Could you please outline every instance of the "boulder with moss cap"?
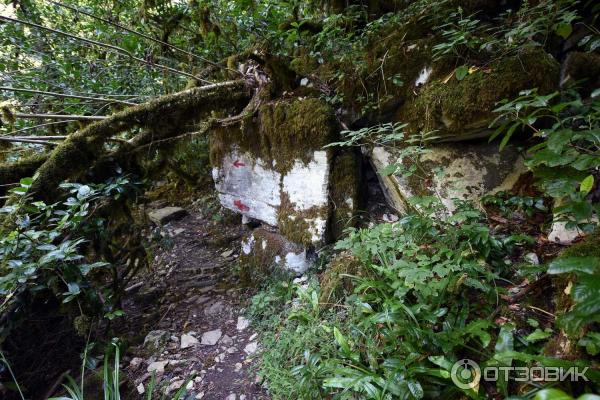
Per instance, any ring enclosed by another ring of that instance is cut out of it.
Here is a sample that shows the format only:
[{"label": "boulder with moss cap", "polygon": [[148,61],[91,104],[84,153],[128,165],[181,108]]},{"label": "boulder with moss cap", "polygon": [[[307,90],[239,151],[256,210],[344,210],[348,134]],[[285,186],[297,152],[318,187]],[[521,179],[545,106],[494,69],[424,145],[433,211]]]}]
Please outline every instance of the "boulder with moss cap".
[{"label": "boulder with moss cap", "polygon": [[281,234],[289,240],[307,247],[322,245],[328,241],[330,232],[329,221],[333,212],[330,199],[333,192],[345,205],[344,214],[352,214],[357,204],[358,183],[354,178],[356,168],[349,172],[354,176],[349,180],[342,172],[332,170],[336,160],[344,160],[344,165],[349,165],[356,154],[348,154],[338,157],[337,150],[323,148],[335,139],[338,128],[332,108],[320,99],[298,97],[265,105],[260,108],[257,118],[242,125],[219,130],[213,136],[211,144],[211,159],[213,166],[213,176],[221,204],[225,207],[260,221],[278,229]]}]

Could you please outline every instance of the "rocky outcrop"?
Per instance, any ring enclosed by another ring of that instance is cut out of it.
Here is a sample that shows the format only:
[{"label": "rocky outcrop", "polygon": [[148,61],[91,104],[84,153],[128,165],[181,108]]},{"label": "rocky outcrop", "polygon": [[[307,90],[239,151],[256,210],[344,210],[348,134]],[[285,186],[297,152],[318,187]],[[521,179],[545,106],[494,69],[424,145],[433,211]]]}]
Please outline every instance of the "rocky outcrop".
[{"label": "rocky outcrop", "polygon": [[[439,74],[445,66],[433,66],[433,72],[426,74],[428,79],[423,78],[424,83],[421,89],[414,91],[412,96],[400,107],[395,116],[396,120],[408,124],[409,132],[414,133],[435,131],[442,141],[454,141],[489,136],[493,131],[487,128],[495,116],[493,112],[498,101],[514,98],[522,90],[536,88],[543,94],[556,90],[559,79],[559,64],[553,57],[539,48],[525,50],[513,56],[501,59],[485,69],[477,69],[460,81],[451,75],[444,76]],[[425,72],[429,66],[423,65]]]},{"label": "rocky outcrop", "polygon": [[279,227],[305,244],[318,244],[324,241],[329,210],[327,198],[330,168],[327,151],[314,151],[313,159],[306,165],[299,161],[285,174],[280,173],[264,160],[246,152],[242,152],[234,146],[231,153],[224,156],[221,167],[213,168],[213,176],[221,204],[227,208],[275,227]]},{"label": "rocky outcrop", "polygon": [[[478,201],[484,195],[510,189],[521,175],[526,172],[524,164],[515,147],[508,146],[500,153],[497,143],[449,143],[432,146],[426,153],[413,158],[399,156],[399,151],[376,147],[370,152],[370,159],[377,173],[389,204],[402,213],[407,211],[408,199],[414,196],[437,196],[450,213],[455,210],[454,199]],[[395,162],[405,167],[416,166],[415,172],[410,176],[399,174],[386,174],[386,168]]]},{"label": "rocky outcrop", "polygon": [[[213,165],[213,177],[220,201],[224,207],[261,222],[276,230],[288,250],[281,252],[282,247],[269,240],[265,241],[267,249],[261,249],[280,256],[280,262],[275,262],[275,255],[270,262],[286,266],[297,272],[305,270],[309,262],[306,255],[312,248],[323,245],[340,234],[346,220],[351,220],[358,205],[358,193],[360,172],[357,156],[352,152],[341,152],[323,147],[333,140],[337,131],[336,122],[330,107],[322,101],[314,98],[297,98],[261,106],[256,120],[247,122],[243,125],[217,131],[211,141],[211,161]],[[255,236],[253,233],[246,242],[249,246]],[[253,248],[244,253],[249,256],[255,252]]]}]

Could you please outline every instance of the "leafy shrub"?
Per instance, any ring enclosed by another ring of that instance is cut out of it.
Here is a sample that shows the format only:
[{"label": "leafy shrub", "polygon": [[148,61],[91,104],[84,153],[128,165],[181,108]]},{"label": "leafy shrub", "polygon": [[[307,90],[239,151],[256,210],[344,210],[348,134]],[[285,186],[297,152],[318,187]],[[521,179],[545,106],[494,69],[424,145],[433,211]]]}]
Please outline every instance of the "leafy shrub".
[{"label": "leafy shrub", "polygon": [[[412,199],[414,212],[391,224],[380,224],[370,228],[350,230],[347,238],[337,243],[336,247],[351,252],[371,273],[365,277],[352,277],[357,282],[355,291],[333,310],[318,302],[317,286],[297,287],[297,300],[292,300],[288,289],[282,307],[268,310],[272,317],[262,327],[267,352],[263,354],[260,369],[274,398],[286,398],[291,393],[301,399],[333,397],[341,399],[367,398],[371,399],[404,398],[457,397],[461,391],[450,382],[450,373],[453,363],[462,358],[470,358],[484,365],[557,365],[557,360],[539,355],[543,345],[554,333],[534,320],[528,320],[529,327],[517,329],[517,322],[507,321],[499,327],[494,319],[498,296],[504,292],[497,284],[518,272],[505,259],[527,239],[521,235],[499,235],[489,228],[483,215],[468,204],[459,201],[457,213],[446,219],[438,218],[444,207],[433,197]],[[263,304],[266,295],[272,305],[281,299],[271,290],[254,298],[253,304]],[[507,381],[499,381],[495,389],[505,396],[514,391]],[[586,337],[585,345],[595,350],[594,337]],[[477,398],[476,390],[465,389],[462,393]],[[562,366],[583,365],[568,361],[560,361]]]},{"label": "leafy shrub", "polygon": [[501,150],[516,132],[525,129],[533,132],[533,136],[540,139],[540,143],[527,150],[531,157],[525,163],[533,172],[543,193],[555,199],[554,212],[556,219],[568,222],[567,227],[577,226],[589,232],[595,227],[593,220],[597,215],[597,211],[589,200],[589,196],[595,185],[597,167],[600,166],[600,140],[598,133],[600,126],[600,92],[596,89],[589,102],[583,102],[575,92],[567,92],[561,100],[558,91],[544,96],[538,94],[536,90],[522,91],[516,99],[503,101],[495,111],[500,116],[490,125],[498,127],[489,140],[502,136],[500,146]]},{"label": "leafy shrub", "polygon": [[[19,186],[11,190],[13,194],[21,196],[20,200],[13,204],[0,209],[5,215],[4,224],[4,232],[0,240],[0,295],[5,299],[0,306],[0,313],[6,312],[19,298],[25,291],[33,293],[45,290],[50,290],[65,303],[81,299],[80,310],[84,308],[81,303],[93,307],[97,305],[98,293],[102,288],[96,287],[90,277],[93,271],[107,269],[111,264],[101,261],[89,263],[85,256],[85,248],[86,236],[101,229],[104,222],[93,214],[110,199],[117,199],[126,194],[131,184],[128,178],[119,178],[106,184],[88,185],[69,183],[60,186],[70,194],[64,201],[53,204],[30,200],[26,195],[33,179],[23,178]],[[112,311],[108,302],[104,311],[108,313]],[[6,336],[8,330],[1,333]]]}]

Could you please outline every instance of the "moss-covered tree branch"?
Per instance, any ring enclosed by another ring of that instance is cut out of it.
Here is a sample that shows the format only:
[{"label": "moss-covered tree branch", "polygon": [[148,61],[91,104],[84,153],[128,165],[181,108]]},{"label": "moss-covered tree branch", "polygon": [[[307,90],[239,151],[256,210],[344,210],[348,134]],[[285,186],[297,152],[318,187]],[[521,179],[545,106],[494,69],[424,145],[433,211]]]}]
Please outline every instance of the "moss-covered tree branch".
[{"label": "moss-covered tree branch", "polygon": [[187,123],[194,122],[206,117],[211,111],[226,110],[237,104],[249,101],[252,92],[243,80],[236,80],[191,89],[178,93],[160,97],[147,103],[132,107],[115,114],[104,120],[91,124],[79,131],[75,132],[53,150],[48,158],[37,171],[34,182],[30,191],[35,197],[48,201],[54,199],[58,185],[63,181],[72,177],[79,176],[94,164],[103,154],[103,146],[112,135],[137,127],[147,128],[159,133],[158,137],[163,137],[160,132],[175,132]]}]

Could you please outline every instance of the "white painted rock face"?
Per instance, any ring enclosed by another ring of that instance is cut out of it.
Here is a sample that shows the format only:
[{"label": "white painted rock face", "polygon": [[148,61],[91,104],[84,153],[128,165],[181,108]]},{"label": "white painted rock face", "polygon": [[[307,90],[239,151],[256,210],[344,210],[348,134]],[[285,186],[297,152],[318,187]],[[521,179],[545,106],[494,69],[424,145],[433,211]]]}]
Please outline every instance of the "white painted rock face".
[{"label": "white painted rock face", "polygon": [[[298,159],[288,173],[282,174],[275,170],[273,165],[269,165],[263,160],[248,153],[241,152],[234,148],[231,152],[224,157],[219,167],[213,167],[213,176],[222,206],[241,214],[261,221],[275,227],[279,226],[283,217],[288,222],[305,222],[312,242],[317,243],[324,240],[327,219],[329,174],[330,168],[327,151],[315,151],[312,160],[306,164]],[[321,212],[310,212],[311,218],[307,217],[305,213],[314,210],[321,210]],[[284,200],[286,209],[281,209]]]},{"label": "white painted rock face", "polygon": [[[402,213],[406,212],[406,201],[414,196],[438,196],[443,204],[450,213],[456,209],[453,199],[469,200],[477,202],[484,195],[510,189],[525,171],[523,161],[514,148],[507,146],[503,152],[498,152],[498,143],[456,143],[454,144],[442,144],[429,148],[427,153],[420,156],[420,164],[424,171],[409,177],[398,174],[387,176],[381,172],[388,166],[397,162],[408,166],[407,161],[402,159],[397,154],[381,147],[374,148],[370,156],[371,162],[377,172],[389,204]],[[427,182],[417,177],[422,174],[428,177]]]},{"label": "white painted rock face", "polygon": [[275,266],[290,270],[299,275],[303,273],[314,264],[313,258],[304,247],[288,240],[280,234],[268,231],[259,227],[242,240],[242,250],[241,259],[247,264],[259,266]]},{"label": "white painted rock face", "polygon": [[280,192],[281,175],[267,166],[262,160],[253,158],[247,153],[239,153],[234,149],[231,153],[225,156],[220,167],[214,167],[212,173],[221,204],[225,207],[242,214],[262,221],[275,226],[277,222],[277,210],[281,203]]}]

